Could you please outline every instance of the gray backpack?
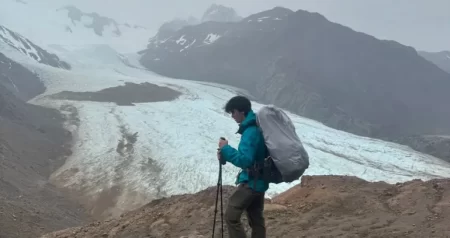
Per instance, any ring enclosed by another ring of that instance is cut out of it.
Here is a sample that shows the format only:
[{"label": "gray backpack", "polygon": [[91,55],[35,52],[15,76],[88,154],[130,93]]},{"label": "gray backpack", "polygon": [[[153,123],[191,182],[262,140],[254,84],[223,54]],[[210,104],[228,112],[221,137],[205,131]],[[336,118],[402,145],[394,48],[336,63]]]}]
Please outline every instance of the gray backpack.
[{"label": "gray backpack", "polygon": [[304,148],[300,139],[296,133],[295,128],[291,120],[284,111],[272,105],[264,106],[257,112],[257,124],[262,132],[269,156],[265,159],[263,167],[263,175],[265,180],[270,183],[291,182],[300,178],[309,166],[309,158],[308,154]]}]

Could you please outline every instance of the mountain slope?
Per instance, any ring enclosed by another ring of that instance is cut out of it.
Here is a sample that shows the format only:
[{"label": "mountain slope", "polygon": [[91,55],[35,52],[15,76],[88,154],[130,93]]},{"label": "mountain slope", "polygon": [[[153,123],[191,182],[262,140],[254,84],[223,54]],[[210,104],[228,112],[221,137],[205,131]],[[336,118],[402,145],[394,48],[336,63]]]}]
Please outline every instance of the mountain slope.
[{"label": "mountain slope", "polygon": [[[450,220],[449,210],[450,194],[450,180],[437,180],[425,182],[416,180],[394,185],[390,185],[382,182],[372,183],[353,177],[327,176],[303,176],[301,185],[296,186],[270,201],[266,201],[265,210],[267,233],[268,237],[296,237],[300,235],[304,237],[393,237],[446,237],[450,231],[448,224]],[[215,188],[211,187],[196,194],[175,196],[154,201],[137,210],[124,214],[121,218],[92,223],[83,227],[73,228],[45,235],[41,238],[121,237],[211,237],[214,211]],[[230,187],[224,187],[224,201],[227,200],[232,191]],[[220,211],[218,211],[216,233],[220,238]],[[243,221],[249,234],[247,220],[244,215]],[[225,238],[227,233],[225,224]]]},{"label": "mountain slope", "polygon": [[433,52],[429,52],[419,51],[418,53],[423,57],[431,62],[435,64],[442,69],[447,72],[450,73],[450,51]]},{"label": "mountain slope", "polygon": [[0,53],[0,83],[4,88],[9,90],[13,94],[24,101],[28,100],[39,94],[43,93],[45,91],[45,87],[36,74],[34,74],[19,64],[11,60],[7,57],[4,54]]},{"label": "mountain slope", "polygon": [[394,139],[401,135],[431,133],[450,133],[450,109],[444,102],[450,101],[450,76],[418,55],[414,49],[391,41],[382,41],[370,36],[329,21],[319,14],[300,11],[294,12],[288,9],[278,7],[248,17],[237,23],[208,22],[183,28],[163,40],[156,37],[151,39],[147,49],[142,51],[141,64],[149,69],[165,76],[195,80],[219,82],[243,88],[254,94],[259,101],[266,103],[272,103],[313,119],[318,120],[329,126],[361,135],[390,139]]},{"label": "mountain slope", "polygon": [[55,110],[28,104],[24,102],[43,92],[45,88],[37,76],[19,64],[6,57],[0,53],[0,228],[1,232],[0,237],[35,237],[50,231],[76,225],[81,225],[83,220],[88,219],[83,213],[83,208],[70,201],[58,190],[47,182],[51,172],[64,163],[64,158],[70,154],[69,145],[71,137],[62,127],[63,117]]},{"label": "mountain slope", "polygon": [[6,44],[1,47],[0,45],[0,50],[4,50],[3,47],[8,46],[21,53],[40,63],[63,69],[70,69],[70,65],[66,62],[60,60],[58,56],[50,53],[38,46],[23,36],[1,25],[0,26],[0,44]]}]

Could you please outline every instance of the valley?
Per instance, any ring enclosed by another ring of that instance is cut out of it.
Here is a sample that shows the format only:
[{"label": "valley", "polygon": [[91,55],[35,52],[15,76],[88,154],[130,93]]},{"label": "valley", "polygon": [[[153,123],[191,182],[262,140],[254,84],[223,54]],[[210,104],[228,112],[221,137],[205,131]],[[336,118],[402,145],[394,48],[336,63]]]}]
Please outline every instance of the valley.
[{"label": "valley", "polygon": [[[167,20],[156,33],[138,24],[118,21],[106,15],[79,8],[75,5],[54,6],[49,2],[11,1],[0,11],[2,22],[0,26],[0,238],[29,237],[201,237],[210,236],[218,168],[216,153],[218,137],[226,137],[232,146],[237,146],[241,137],[235,132],[238,126],[223,109],[225,102],[236,94],[251,97],[254,111],[269,103],[286,109],[309,155],[311,165],[301,179],[292,183],[271,184],[266,196],[267,227],[271,237],[291,237],[299,233],[307,237],[365,237],[444,237],[448,230],[450,156],[448,152],[450,128],[447,124],[450,114],[446,104],[450,82],[443,55],[430,55],[393,41],[381,40],[329,21],[321,14],[278,7],[242,17],[232,8],[213,4],[198,18]],[[226,164],[222,173],[226,199],[232,191],[238,168]],[[15,13],[47,16],[35,18],[35,22],[16,21]]]}]

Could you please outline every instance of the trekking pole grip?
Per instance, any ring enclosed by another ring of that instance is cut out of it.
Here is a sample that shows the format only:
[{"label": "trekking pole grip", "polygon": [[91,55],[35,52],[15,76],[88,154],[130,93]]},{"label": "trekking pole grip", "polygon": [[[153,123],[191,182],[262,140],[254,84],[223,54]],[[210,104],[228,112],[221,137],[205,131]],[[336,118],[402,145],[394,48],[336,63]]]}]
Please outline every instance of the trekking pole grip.
[{"label": "trekking pole grip", "polygon": [[[221,165],[225,165],[226,163],[226,161],[221,158],[220,159],[219,161]],[[222,137],[219,138],[222,140],[226,140],[226,138]],[[220,151],[220,148],[216,149],[219,151]]]},{"label": "trekking pole grip", "polygon": [[[225,165],[226,163],[226,161],[224,159],[220,158],[219,162],[221,165]],[[220,151],[219,147],[217,150],[218,151]]]}]

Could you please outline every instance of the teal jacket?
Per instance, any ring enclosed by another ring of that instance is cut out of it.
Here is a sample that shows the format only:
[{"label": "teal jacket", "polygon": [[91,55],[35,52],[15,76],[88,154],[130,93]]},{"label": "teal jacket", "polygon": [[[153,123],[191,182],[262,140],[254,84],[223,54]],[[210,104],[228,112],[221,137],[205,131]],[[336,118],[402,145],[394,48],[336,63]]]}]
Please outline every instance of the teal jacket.
[{"label": "teal jacket", "polygon": [[242,134],[241,139],[237,150],[229,145],[226,145],[220,150],[221,158],[226,161],[242,169],[242,170],[237,177],[236,184],[243,183],[247,183],[254,190],[260,192],[265,192],[269,188],[269,184],[263,181],[259,176],[255,188],[253,178],[249,178],[247,168],[249,168],[253,165],[255,161],[263,161],[266,156],[266,147],[264,142],[264,138],[256,123],[256,114],[251,110],[247,115],[245,119],[240,125],[237,133]]}]

